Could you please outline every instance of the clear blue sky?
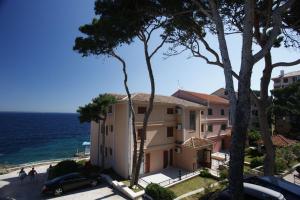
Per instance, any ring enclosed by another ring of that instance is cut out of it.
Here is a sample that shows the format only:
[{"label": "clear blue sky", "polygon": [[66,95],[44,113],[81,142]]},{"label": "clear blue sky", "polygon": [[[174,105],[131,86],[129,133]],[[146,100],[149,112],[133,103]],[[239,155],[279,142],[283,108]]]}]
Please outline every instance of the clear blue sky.
[{"label": "clear blue sky", "polygon": [[[0,111],[25,111],[48,112],[75,112],[78,106],[88,103],[91,99],[100,93],[108,92],[125,93],[123,85],[123,77],[119,63],[110,58],[100,57],[93,57],[83,58],[72,50],[76,36],[80,35],[78,30],[79,26],[90,22],[94,14],[93,12],[94,0],[53,0],[49,1],[33,0],[0,0]],[[178,81],[181,88],[199,92],[210,93],[224,85],[223,71],[217,67],[208,65],[204,61],[192,58],[188,59],[189,53],[164,60],[162,54],[157,54],[153,61],[156,84],[156,90],[158,94],[170,95],[177,90]],[[129,81],[131,92],[149,92],[149,83],[140,43],[136,42],[132,46],[122,47],[118,52],[128,61]],[[231,57],[235,70],[239,70],[240,56],[240,47],[241,41],[239,36],[230,36],[228,40]],[[293,60],[299,57],[299,52],[282,48],[272,52],[274,60]],[[254,67],[252,82],[252,89],[259,89],[259,82],[261,74],[260,63]],[[213,47],[217,47],[214,37],[210,37],[209,41]],[[299,66],[289,68],[284,71],[300,70]],[[273,71],[273,77],[279,74],[280,68]],[[158,42],[159,38],[154,38],[153,43]]]}]

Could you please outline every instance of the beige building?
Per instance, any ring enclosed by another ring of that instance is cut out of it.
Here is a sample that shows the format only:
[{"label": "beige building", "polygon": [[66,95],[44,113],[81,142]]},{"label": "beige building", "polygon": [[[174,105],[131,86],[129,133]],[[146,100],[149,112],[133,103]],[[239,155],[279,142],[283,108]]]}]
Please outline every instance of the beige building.
[{"label": "beige building", "polygon": [[[205,106],[178,98],[171,96],[156,95],[154,99],[154,107],[149,119],[146,136],[144,161],[141,168],[141,174],[158,171],[169,166],[173,166],[191,171],[203,166],[211,167],[211,153],[213,148],[213,144],[210,140],[204,139],[206,132],[201,132],[202,114],[206,110]],[[92,122],[91,129],[91,160],[92,164],[101,165],[101,151],[105,152],[105,168],[112,168],[120,175],[125,178],[130,177],[132,166],[131,167],[132,160],[133,144],[131,122],[131,116],[128,104],[128,99],[126,95],[115,95],[118,101],[113,105],[108,114],[105,132],[105,146],[102,148],[102,135],[98,136],[99,124]],[[138,93],[133,95],[132,98],[136,115],[136,123],[137,137],[140,138],[141,131],[144,114],[148,105],[149,94]]]},{"label": "beige building", "polygon": [[287,87],[289,85],[296,82],[296,81],[300,80],[300,71],[296,71],[287,73],[285,75],[284,70],[281,70],[280,73],[281,74],[277,77],[272,78],[272,79],[274,82],[274,89]]},{"label": "beige building", "polygon": [[186,100],[196,103],[200,105],[204,106],[204,108],[201,112],[201,117],[200,121],[201,127],[201,137],[209,140],[213,142],[213,152],[217,152],[227,150],[229,149],[231,138],[231,126],[229,122],[229,101],[223,98],[216,95],[212,95],[182,90],[177,90],[173,95],[173,96]]}]

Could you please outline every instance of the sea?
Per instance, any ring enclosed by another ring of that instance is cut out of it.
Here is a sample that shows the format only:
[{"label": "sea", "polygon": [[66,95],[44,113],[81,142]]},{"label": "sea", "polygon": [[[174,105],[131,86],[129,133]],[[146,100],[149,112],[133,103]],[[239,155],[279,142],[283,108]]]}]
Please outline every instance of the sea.
[{"label": "sea", "polygon": [[0,112],[0,164],[14,165],[51,160],[61,159],[73,157],[76,152],[85,150],[82,144],[85,141],[89,141],[90,124],[86,123],[80,124],[78,117],[80,115],[73,113],[29,113],[7,112]]}]

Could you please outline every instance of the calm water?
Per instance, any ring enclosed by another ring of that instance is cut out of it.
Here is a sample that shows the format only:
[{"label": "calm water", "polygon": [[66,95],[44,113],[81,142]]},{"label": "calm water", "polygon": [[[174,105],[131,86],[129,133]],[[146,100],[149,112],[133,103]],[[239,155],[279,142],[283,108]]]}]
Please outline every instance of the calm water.
[{"label": "calm water", "polygon": [[0,113],[0,164],[19,164],[44,160],[72,157],[76,153],[77,149],[82,150],[82,146],[81,145],[83,141],[89,141],[89,124],[80,124],[78,118],[78,114],[37,113]]}]

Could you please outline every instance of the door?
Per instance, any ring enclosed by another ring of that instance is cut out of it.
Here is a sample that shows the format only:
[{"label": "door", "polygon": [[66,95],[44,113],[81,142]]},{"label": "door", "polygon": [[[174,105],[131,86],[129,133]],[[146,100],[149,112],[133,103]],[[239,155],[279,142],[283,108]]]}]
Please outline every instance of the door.
[{"label": "door", "polygon": [[168,151],[164,151],[163,158],[163,168],[169,167],[168,166]]},{"label": "door", "polygon": [[205,167],[211,168],[211,150],[205,149],[203,151],[203,159]]},{"label": "door", "polygon": [[170,166],[173,166],[173,149],[171,149],[169,150],[170,156]]},{"label": "door", "polygon": [[149,173],[150,171],[150,153],[148,153],[146,154],[145,163],[145,173]]}]

